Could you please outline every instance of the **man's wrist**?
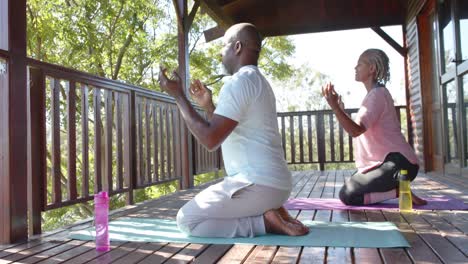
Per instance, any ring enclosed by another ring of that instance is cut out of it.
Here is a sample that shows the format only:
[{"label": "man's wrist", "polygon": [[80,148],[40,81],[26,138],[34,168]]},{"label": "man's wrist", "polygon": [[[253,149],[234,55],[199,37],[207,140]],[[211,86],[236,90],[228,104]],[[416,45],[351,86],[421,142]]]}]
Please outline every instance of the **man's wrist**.
[{"label": "man's wrist", "polygon": [[211,102],[210,104],[204,107],[204,109],[206,112],[213,113],[215,109],[215,107]]}]

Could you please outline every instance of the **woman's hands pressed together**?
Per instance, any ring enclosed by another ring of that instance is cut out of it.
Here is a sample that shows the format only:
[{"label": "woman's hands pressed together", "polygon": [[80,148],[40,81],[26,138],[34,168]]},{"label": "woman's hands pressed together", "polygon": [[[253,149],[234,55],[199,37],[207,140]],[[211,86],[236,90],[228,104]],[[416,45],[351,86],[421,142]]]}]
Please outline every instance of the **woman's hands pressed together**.
[{"label": "woman's hands pressed together", "polygon": [[325,98],[332,109],[334,110],[338,108],[342,110],[344,110],[344,104],[342,101],[342,96],[335,92],[334,85],[330,83],[328,83],[324,86],[322,86],[322,94]]}]

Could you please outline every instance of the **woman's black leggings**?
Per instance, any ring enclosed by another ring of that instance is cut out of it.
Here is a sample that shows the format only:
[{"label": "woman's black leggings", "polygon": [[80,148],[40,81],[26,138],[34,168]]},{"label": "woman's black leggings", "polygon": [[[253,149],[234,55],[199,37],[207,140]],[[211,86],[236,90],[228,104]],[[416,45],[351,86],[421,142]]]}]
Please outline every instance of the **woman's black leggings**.
[{"label": "woman's black leggings", "polygon": [[365,173],[359,173],[357,172],[351,176],[351,178],[346,181],[339,194],[339,197],[342,202],[347,205],[362,205],[364,201],[364,194],[368,193],[389,191],[398,187],[398,176],[401,169],[405,169],[408,170],[408,175],[411,181],[413,181],[417,174],[420,166],[410,163],[401,153],[389,153],[381,165]]}]

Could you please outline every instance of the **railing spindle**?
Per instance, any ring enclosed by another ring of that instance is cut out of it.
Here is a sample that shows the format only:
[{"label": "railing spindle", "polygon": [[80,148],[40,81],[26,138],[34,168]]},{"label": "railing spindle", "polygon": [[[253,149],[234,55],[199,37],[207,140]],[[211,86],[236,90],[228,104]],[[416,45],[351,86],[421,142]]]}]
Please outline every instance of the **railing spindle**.
[{"label": "railing spindle", "polygon": [[62,201],[61,182],[61,161],[60,138],[60,80],[53,78],[51,79],[52,91],[52,99],[51,103],[52,113],[51,119],[52,119],[52,178],[52,203],[59,203]]},{"label": "railing spindle", "polygon": [[77,190],[76,167],[76,105],[76,82],[70,82],[69,85],[67,100],[67,120],[68,124],[67,125],[68,129],[67,133],[68,137],[67,141],[68,147],[68,179],[67,183],[68,195],[68,200],[73,200],[77,198]]},{"label": "railing spindle", "polygon": [[304,163],[304,158],[303,141],[303,120],[302,115],[300,115],[298,116],[299,122],[299,147],[300,159],[300,163]]},{"label": "railing spindle", "polygon": [[122,112],[122,95],[121,93],[117,93],[115,98],[116,112],[115,116],[116,130],[116,135],[117,151],[116,156],[117,154],[117,189],[119,190],[123,188],[123,157],[122,134],[122,121],[123,117]]},{"label": "railing spindle", "polygon": [[308,142],[309,160],[309,162],[312,162],[313,160],[313,146],[312,131],[311,116],[309,113],[307,116],[307,121],[308,131],[307,129]]},{"label": "railing spindle", "polygon": [[81,87],[82,91],[81,102],[82,119],[81,117],[82,137],[82,165],[83,163],[82,172],[82,193],[81,197],[88,197],[89,195],[89,151],[89,139],[87,135],[89,135],[88,113],[89,107],[89,100],[88,87],[82,83]]},{"label": "railing spindle", "polygon": [[103,190],[110,192],[113,190],[112,167],[113,160],[112,149],[112,132],[113,128],[112,107],[112,91],[108,90],[104,90],[104,94],[105,124],[105,130],[104,134],[105,140],[105,147],[104,151],[105,161],[105,178],[103,188]]},{"label": "railing spindle", "polygon": [[94,191],[97,193],[102,190],[102,168],[101,157],[102,153],[101,148],[101,90],[98,88],[94,88],[94,106],[93,104],[94,112],[94,127],[95,149],[95,155],[94,159],[95,163],[95,187]]},{"label": "railing spindle", "polygon": [[292,115],[289,117],[290,121],[289,123],[290,127],[290,138],[291,156],[291,163],[294,164],[295,162],[295,147],[294,130],[294,116]]},{"label": "railing spindle", "polygon": [[328,116],[329,120],[330,136],[330,145],[331,161],[334,162],[336,161],[335,154],[335,139],[334,122],[334,114],[332,113],[331,112]]},{"label": "railing spindle", "polygon": [[159,161],[158,154],[159,156],[158,145],[158,138],[159,134],[158,132],[157,119],[158,107],[155,103],[152,107],[153,114],[153,118],[152,122],[153,126],[153,137],[154,151],[153,149],[154,162],[153,167],[154,165],[153,171],[154,169],[154,181],[157,182],[159,181]]},{"label": "railing spindle", "polygon": [[149,100],[146,100],[145,109],[145,141],[146,159],[145,174],[146,174],[144,178],[145,179],[145,183],[149,183],[152,181],[151,172],[151,167],[152,169],[151,162],[151,136],[150,138],[151,132],[150,130],[151,126],[151,115],[150,108],[151,104]]}]

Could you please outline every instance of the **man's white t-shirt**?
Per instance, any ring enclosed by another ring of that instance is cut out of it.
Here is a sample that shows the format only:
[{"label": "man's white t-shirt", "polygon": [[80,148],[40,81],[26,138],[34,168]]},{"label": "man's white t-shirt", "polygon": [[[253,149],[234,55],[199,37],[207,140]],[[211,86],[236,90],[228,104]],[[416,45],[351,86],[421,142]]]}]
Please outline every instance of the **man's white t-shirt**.
[{"label": "man's white t-shirt", "polygon": [[243,67],[222,87],[214,114],[220,115],[239,122],[237,126],[222,144],[222,152],[226,171],[229,176],[239,180],[284,190],[292,190],[292,178],[284,157],[278,126],[276,108],[276,100],[272,88],[256,66],[250,65]]}]

